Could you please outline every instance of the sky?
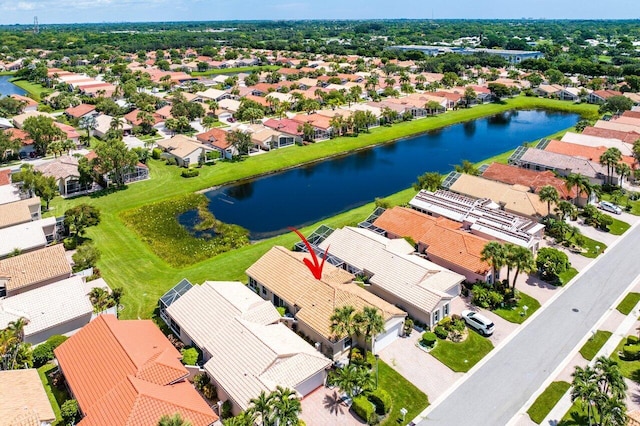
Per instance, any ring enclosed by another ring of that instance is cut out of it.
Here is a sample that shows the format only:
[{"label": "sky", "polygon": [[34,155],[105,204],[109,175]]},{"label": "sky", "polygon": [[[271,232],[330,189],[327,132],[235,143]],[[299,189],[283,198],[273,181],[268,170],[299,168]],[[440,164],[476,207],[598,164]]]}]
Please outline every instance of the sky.
[{"label": "sky", "polygon": [[423,0],[209,0],[0,0],[0,24],[32,24],[36,15],[41,25],[60,23],[121,22],[165,21],[250,20],[343,19],[429,18],[444,19],[452,18],[507,19],[529,18],[564,19],[640,19],[640,0],[608,0],[604,2],[593,0],[530,0],[525,2],[510,0],[463,0],[445,1]]}]

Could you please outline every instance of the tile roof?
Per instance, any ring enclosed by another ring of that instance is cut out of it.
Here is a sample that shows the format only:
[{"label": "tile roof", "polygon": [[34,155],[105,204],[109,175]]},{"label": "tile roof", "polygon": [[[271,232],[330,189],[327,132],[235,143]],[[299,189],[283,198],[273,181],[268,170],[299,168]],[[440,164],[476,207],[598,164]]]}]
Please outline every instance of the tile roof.
[{"label": "tile roof", "polygon": [[592,127],[588,127],[583,130],[582,135],[588,135],[609,138],[613,138],[621,140],[624,142],[632,144],[637,140],[640,139],[640,133],[622,131]]},{"label": "tile roof", "polygon": [[210,144],[221,149],[229,148],[230,144],[227,139],[228,132],[217,128],[213,128],[205,132],[196,135],[196,139],[201,143],[206,144]]},{"label": "tile roof", "polygon": [[375,307],[381,310],[381,314],[386,321],[394,317],[405,317],[405,313],[391,304],[370,293],[353,282],[353,275],[328,263],[324,265],[322,280],[316,280],[310,273],[303,261],[310,254],[304,253],[292,252],[283,247],[275,246],[247,269],[247,274],[261,284],[271,290],[291,306],[297,306],[300,310],[294,315],[327,339],[331,339],[330,318],[335,308],[348,305],[361,309],[365,306]]},{"label": "tile roof", "polygon": [[200,149],[206,151],[211,151],[211,148],[202,144],[191,138],[182,135],[178,135],[168,139],[157,141],[157,145],[169,151],[173,155],[177,157],[184,158],[186,157],[195,151]]},{"label": "tile roof", "polygon": [[298,136],[302,134],[302,133],[298,128],[301,124],[291,119],[285,118],[275,120],[277,119],[268,119],[263,123],[265,126],[281,132],[289,134]]},{"label": "tile roof", "polygon": [[0,170],[0,186],[8,185],[11,184],[11,171],[10,169],[6,169],[4,170]]},{"label": "tile roof", "polygon": [[4,131],[8,134],[12,140],[19,140],[23,146],[32,145],[34,142],[28,133],[23,130],[16,128],[9,128]]},{"label": "tile roof", "polygon": [[31,221],[32,219],[32,211],[41,205],[40,197],[31,198],[4,204],[0,204],[0,229],[3,228]]},{"label": "tile roof", "polygon": [[95,111],[95,105],[87,104],[79,104],[79,105],[65,109],[64,113],[74,118],[79,118],[91,112]]},{"label": "tile roof", "polygon": [[510,184],[514,184],[532,187],[536,193],[544,186],[549,185],[556,188],[561,197],[565,199],[571,200],[575,198],[575,189],[568,190],[564,180],[558,177],[552,171],[536,171],[499,163],[492,163],[482,174],[483,178],[494,180]]},{"label": "tile roof", "polygon": [[578,173],[584,176],[595,179],[599,179],[606,176],[606,168],[598,163],[562,154],[559,154],[548,151],[532,148],[528,148],[519,160],[524,163],[540,165],[550,168],[560,170],[568,170],[573,173]]},{"label": "tile roof", "polygon": [[386,231],[401,237],[408,236],[414,240],[427,246],[426,253],[433,255],[478,274],[483,274],[490,270],[490,266],[481,260],[481,253],[488,240],[469,233],[462,230],[460,223],[441,217],[430,216],[409,208],[395,207],[386,211],[374,221],[374,225]]},{"label": "tile roof", "polygon": [[[583,158],[595,162],[599,162],[599,158],[608,148],[603,146],[599,147],[595,147],[572,143],[559,141],[555,140],[551,140],[548,145],[544,148],[545,150],[578,158]],[[634,168],[636,161],[634,157],[623,155],[621,161],[627,164],[632,168]]]},{"label": "tile roof", "polygon": [[79,426],[140,425],[154,425],[163,414],[179,413],[195,426],[208,426],[218,418],[193,387],[183,379],[189,374],[180,361],[181,356],[151,320],[118,321],[113,315],[100,315],[57,348],[54,352],[65,378],[85,417],[79,422]]},{"label": "tile roof", "polygon": [[212,355],[204,367],[229,397],[243,409],[247,408],[251,399],[256,397],[263,391],[269,393],[278,385],[295,388],[307,379],[330,366],[331,362],[287,327],[279,322],[281,317],[273,305],[256,294],[246,286],[237,282],[206,282],[199,286],[194,286],[168,307],[167,312],[193,340],[200,347]]},{"label": "tile roof", "polygon": [[598,120],[594,125],[594,127],[600,128],[620,131],[627,132],[631,132],[640,133],[640,125],[633,124],[619,123],[613,120],[608,121],[602,120]]},{"label": "tile roof", "polygon": [[412,246],[403,239],[396,239],[392,240],[365,229],[348,227],[333,231],[318,247],[323,251],[330,247],[330,252],[350,265],[372,274],[369,280],[372,285],[380,287],[389,293],[425,312],[431,312],[444,300],[449,300],[454,297],[445,293],[464,281],[464,276],[454,273],[427,260],[413,255],[414,250]]},{"label": "tile roof", "polygon": [[52,176],[57,180],[62,179],[66,179],[70,177],[79,177],[78,164],[78,159],[75,157],[65,156],[61,156],[51,161],[37,166],[34,168],[41,172],[46,176]]},{"label": "tile roof", "polygon": [[[33,424],[38,426],[42,423],[53,423],[55,420],[55,416],[41,380],[36,369],[22,369],[20,370],[14,370],[0,371],[0,400],[2,400],[2,404],[0,404],[0,417],[2,424],[13,426],[29,425]],[[37,423],[25,423],[28,414],[35,414]]]},{"label": "tile roof", "polygon": [[326,130],[330,128],[331,126],[329,117],[315,113],[311,114],[302,114],[294,116],[292,120],[301,124],[308,123],[315,127]]},{"label": "tile roof", "polygon": [[67,278],[71,276],[71,267],[66,257],[64,248],[61,243],[49,247],[0,260],[0,282],[5,278],[9,278],[6,282],[7,293],[14,292],[50,280],[57,278]]}]

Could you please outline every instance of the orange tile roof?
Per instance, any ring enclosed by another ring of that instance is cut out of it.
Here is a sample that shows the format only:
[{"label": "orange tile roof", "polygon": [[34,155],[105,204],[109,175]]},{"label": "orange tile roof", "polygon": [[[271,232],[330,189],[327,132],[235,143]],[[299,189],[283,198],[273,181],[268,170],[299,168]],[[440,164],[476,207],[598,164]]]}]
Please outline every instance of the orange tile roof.
[{"label": "orange tile roof", "polygon": [[294,116],[291,120],[301,123],[301,124],[308,123],[315,127],[326,130],[330,128],[331,124],[330,125],[331,120],[330,118],[319,114],[314,113],[312,114],[303,114]]},{"label": "orange tile roof", "polygon": [[481,252],[488,241],[475,235],[466,232],[460,229],[460,224],[443,217],[436,218],[416,211],[409,208],[395,207],[386,211],[374,221],[374,225],[398,236],[409,236],[417,242],[427,245],[426,254],[432,255],[479,274],[483,274],[490,270],[489,265],[481,260]]},{"label": "orange tile roof", "polygon": [[544,186],[549,185],[554,187],[563,199],[571,200],[575,198],[575,189],[568,190],[564,180],[558,177],[552,171],[545,171],[541,172],[498,163],[493,163],[483,172],[482,177],[488,179],[502,182],[514,185],[522,185],[534,188],[536,193]]},{"label": "orange tile roof", "polygon": [[200,143],[207,144],[217,147],[221,149],[226,149],[231,145],[227,140],[228,133],[226,131],[216,128],[212,128],[206,132],[196,135],[196,138]]},{"label": "orange tile roof", "polygon": [[640,111],[625,111],[622,115],[623,117],[640,118]]},{"label": "orange tile roof", "polygon": [[[598,163],[600,157],[608,148],[604,146],[598,147],[594,147],[571,143],[554,140],[551,140],[544,150],[547,151],[570,156],[583,158]],[[629,165],[630,167],[635,168],[636,160],[632,157],[623,155],[620,160]]]},{"label": "orange tile roof", "polygon": [[628,132],[616,130],[600,128],[592,127],[588,127],[583,130],[582,134],[593,136],[608,138],[618,139],[623,141],[627,143],[633,143],[640,138],[640,134],[633,132]]},{"label": "orange tile roof", "polygon": [[67,108],[64,112],[72,117],[77,118],[81,117],[95,110],[95,106],[90,104],[79,104],[78,106],[72,107]]},{"label": "orange tile roof", "polygon": [[9,96],[19,101],[25,102],[26,107],[31,107],[39,105],[38,104],[38,102],[28,97],[16,94],[13,94]]},{"label": "orange tile roof", "polygon": [[5,132],[9,135],[12,140],[16,140],[16,139],[21,141],[22,145],[30,145],[34,143],[33,139],[32,139],[26,131],[20,129],[14,128],[10,128],[5,130]]},{"label": "orange tile roof", "polygon": [[0,170],[0,186],[9,185],[11,182],[11,171],[10,169]]},{"label": "orange tile roof", "polygon": [[85,416],[78,426],[143,425],[155,425],[160,417],[165,414],[179,413],[195,426],[207,426],[216,421],[217,416],[189,383],[183,380],[189,374],[180,361],[181,356],[151,320],[118,321],[113,315],[101,315],[80,330],[55,350],[56,357],[71,390]]}]

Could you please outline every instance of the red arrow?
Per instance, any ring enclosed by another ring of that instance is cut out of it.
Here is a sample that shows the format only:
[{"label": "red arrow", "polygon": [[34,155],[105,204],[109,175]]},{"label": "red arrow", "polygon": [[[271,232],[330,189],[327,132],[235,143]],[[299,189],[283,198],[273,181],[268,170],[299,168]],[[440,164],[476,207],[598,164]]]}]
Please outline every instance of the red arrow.
[{"label": "red arrow", "polygon": [[303,234],[293,227],[288,227],[298,235],[307,248],[312,257],[313,262],[307,258],[303,258],[303,262],[308,268],[316,279],[320,280],[322,276],[323,267],[328,253],[329,247],[325,250],[325,253],[321,263],[318,262],[318,259],[312,247]]}]

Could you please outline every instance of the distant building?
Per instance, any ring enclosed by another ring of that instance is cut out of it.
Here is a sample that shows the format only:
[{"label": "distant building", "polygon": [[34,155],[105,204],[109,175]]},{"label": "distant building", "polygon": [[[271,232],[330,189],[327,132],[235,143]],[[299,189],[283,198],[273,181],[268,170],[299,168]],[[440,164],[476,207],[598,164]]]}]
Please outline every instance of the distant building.
[{"label": "distant building", "polygon": [[540,59],[544,58],[544,54],[539,51],[510,50],[500,49],[472,48],[441,46],[417,45],[398,45],[388,47],[389,50],[410,51],[420,51],[427,55],[434,56],[446,53],[456,53],[464,55],[470,55],[479,53],[483,53],[501,56],[511,63],[516,64],[527,59]]}]

